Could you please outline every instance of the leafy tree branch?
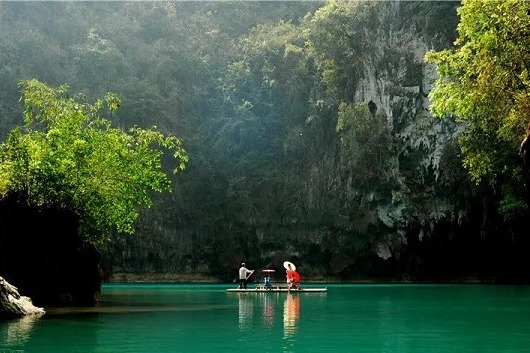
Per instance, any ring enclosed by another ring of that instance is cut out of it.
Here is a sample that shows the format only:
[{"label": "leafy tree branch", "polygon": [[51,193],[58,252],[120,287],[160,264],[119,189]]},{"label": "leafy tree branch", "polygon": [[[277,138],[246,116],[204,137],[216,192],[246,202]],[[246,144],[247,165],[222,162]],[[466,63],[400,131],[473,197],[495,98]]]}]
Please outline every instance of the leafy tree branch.
[{"label": "leafy tree branch", "polygon": [[24,126],[15,128],[9,135],[7,141],[0,146],[0,195],[4,197],[11,192],[20,195],[28,204],[69,209],[78,215],[81,223],[81,234],[91,243],[103,245],[108,241],[110,232],[134,233],[133,225],[141,208],[148,208],[152,205],[151,192],[171,191],[171,183],[163,169],[161,160],[165,150],[171,150],[177,163],[174,172],[185,169],[188,157],[178,138],[164,135],[155,127],[144,129],[135,126],[128,131],[111,126],[110,121],[100,115],[104,108],[111,114],[120,107],[120,99],[111,93],[92,104],[88,103],[81,97],[71,97],[65,85],[54,88],[33,79],[20,83],[24,108]]}]

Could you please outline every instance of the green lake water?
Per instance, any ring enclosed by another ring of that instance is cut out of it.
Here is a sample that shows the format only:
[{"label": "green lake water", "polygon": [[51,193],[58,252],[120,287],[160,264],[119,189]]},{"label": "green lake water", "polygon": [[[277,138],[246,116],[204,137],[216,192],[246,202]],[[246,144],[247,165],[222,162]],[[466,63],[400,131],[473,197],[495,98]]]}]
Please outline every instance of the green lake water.
[{"label": "green lake water", "polygon": [[0,353],[67,353],[217,352],[390,352],[394,353],[409,352],[481,352],[530,352],[530,286],[458,285],[328,285],[327,293],[226,293],[227,285],[129,285],[117,284],[103,286],[101,303],[95,308],[47,309],[47,314],[38,320],[25,319],[0,323]]}]

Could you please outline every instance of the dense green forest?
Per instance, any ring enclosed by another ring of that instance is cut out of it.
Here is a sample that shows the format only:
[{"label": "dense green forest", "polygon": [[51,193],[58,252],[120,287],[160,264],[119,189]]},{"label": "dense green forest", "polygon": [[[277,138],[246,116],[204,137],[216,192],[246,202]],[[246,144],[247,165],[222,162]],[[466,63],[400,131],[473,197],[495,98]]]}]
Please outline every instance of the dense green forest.
[{"label": "dense green forest", "polygon": [[[444,57],[432,57],[429,64],[424,59],[427,52],[453,48],[457,35],[459,2],[446,1],[206,2],[97,2],[0,2],[0,141],[5,141],[12,128],[23,124],[20,81],[34,78],[55,87],[68,84],[70,91],[84,96],[90,101],[112,92],[121,99],[120,109],[108,118],[122,129],[157,127],[162,133],[179,137],[190,159],[185,170],[172,177],[172,193],[153,195],[154,205],[136,221],[136,235],[114,234],[103,259],[106,276],[114,272],[193,274],[230,282],[241,259],[251,267],[278,266],[288,259],[298,265],[303,278],[345,280],[528,280],[528,201],[517,143],[498,140],[489,134],[478,134],[485,126],[478,123],[470,133],[454,106],[439,107],[434,118],[429,97],[437,78],[436,63],[443,63]],[[488,142],[500,163],[476,177],[469,173],[469,141],[476,147]]]}]

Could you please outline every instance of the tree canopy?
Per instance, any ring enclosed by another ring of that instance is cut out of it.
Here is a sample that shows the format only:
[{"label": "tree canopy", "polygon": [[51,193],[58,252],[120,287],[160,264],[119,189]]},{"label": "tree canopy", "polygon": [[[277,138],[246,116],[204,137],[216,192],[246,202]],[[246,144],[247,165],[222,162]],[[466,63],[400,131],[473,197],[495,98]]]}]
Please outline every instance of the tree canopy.
[{"label": "tree canopy", "polygon": [[463,128],[460,138],[463,155],[463,162],[473,179],[477,182],[487,177],[496,179],[502,176],[515,177],[520,173],[519,164],[514,162],[518,148],[525,135],[525,130],[530,122],[530,77],[529,73],[530,51],[530,19],[528,3],[522,0],[490,1],[476,1],[464,0],[458,11],[460,22],[458,26],[458,38],[455,42],[455,48],[434,52],[429,52],[426,57],[428,61],[437,64],[439,77],[430,95],[432,101],[431,110],[435,115],[442,116],[454,115]]},{"label": "tree canopy", "polygon": [[178,138],[164,135],[155,127],[145,129],[135,126],[127,131],[113,126],[103,114],[104,108],[109,116],[120,107],[120,99],[111,93],[91,104],[81,96],[70,96],[66,85],[54,88],[34,79],[21,82],[25,125],[16,128],[10,133],[6,142],[0,145],[0,197],[14,192],[29,204],[40,206],[69,209],[78,215],[81,223],[81,233],[88,242],[101,245],[107,242],[112,231],[123,233],[134,233],[133,225],[141,208],[152,206],[150,191],[170,191],[170,180],[162,168],[162,157],[165,150],[171,150],[177,163],[174,173],[185,168],[188,157]]}]

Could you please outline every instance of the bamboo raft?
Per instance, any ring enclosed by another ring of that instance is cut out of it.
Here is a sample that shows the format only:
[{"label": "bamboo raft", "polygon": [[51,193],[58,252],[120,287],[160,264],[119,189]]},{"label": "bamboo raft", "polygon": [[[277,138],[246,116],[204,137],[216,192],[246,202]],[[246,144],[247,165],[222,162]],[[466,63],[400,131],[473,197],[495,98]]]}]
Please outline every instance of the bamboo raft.
[{"label": "bamboo raft", "polygon": [[304,288],[300,287],[294,288],[289,288],[285,285],[274,285],[270,288],[266,288],[262,285],[258,285],[254,288],[243,289],[237,288],[232,288],[226,289],[227,292],[248,293],[263,293],[267,292],[284,293],[305,293],[326,292],[328,288]]}]

